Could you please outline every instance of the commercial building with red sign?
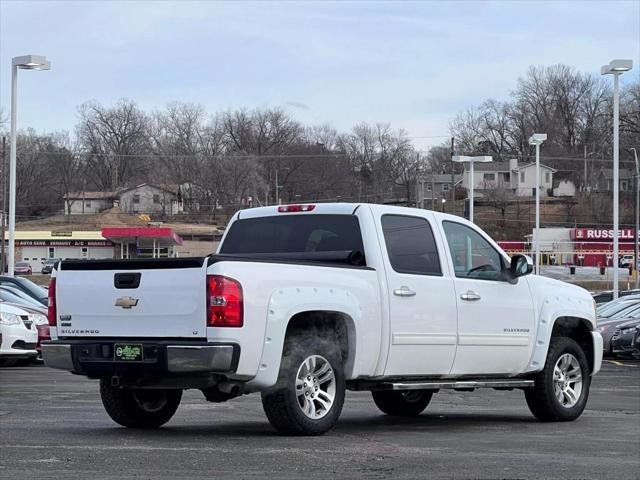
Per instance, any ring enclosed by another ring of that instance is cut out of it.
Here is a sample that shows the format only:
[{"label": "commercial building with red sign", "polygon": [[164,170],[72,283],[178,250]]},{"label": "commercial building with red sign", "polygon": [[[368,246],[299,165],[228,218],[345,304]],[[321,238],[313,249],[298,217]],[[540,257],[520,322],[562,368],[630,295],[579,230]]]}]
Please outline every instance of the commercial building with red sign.
[{"label": "commercial building with red sign", "polygon": [[[541,264],[553,264],[574,265],[596,267],[613,265],[613,230],[608,228],[597,228],[541,228],[540,241]],[[527,235],[527,241],[499,241],[500,246],[509,254],[522,252],[530,255],[534,249],[532,235]],[[619,256],[634,254],[634,229],[619,229]]]},{"label": "commercial building with red sign", "polygon": [[29,262],[34,272],[38,272],[46,259],[101,259],[114,257],[114,244],[102,236],[100,231],[16,231],[16,261]]},{"label": "commercial building with red sign", "polygon": [[39,272],[44,262],[48,259],[101,259],[124,258],[153,258],[177,256],[176,246],[182,245],[183,241],[170,227],[106,227],[99,231],[16,231],[16,262],[29,262],[34,272]]},{"label": "commercial building with red sign", "polygon": [[[612,253],[614,232],[613,229],[601,228],[573,228],[570,233],[575,253],[575,264],[585,266],[613,266],[613,257]],[[619,229],[619,255],[634,254],[634,229]]]}]

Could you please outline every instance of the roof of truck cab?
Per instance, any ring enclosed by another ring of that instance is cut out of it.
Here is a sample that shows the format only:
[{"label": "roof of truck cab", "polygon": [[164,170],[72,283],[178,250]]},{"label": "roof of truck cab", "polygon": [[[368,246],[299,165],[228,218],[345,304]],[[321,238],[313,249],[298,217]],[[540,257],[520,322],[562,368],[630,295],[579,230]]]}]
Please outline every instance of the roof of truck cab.
[{"label": "roof of truck cab", "polygon": [[[457,219],[462,218],[426,209],[418,209],[411,207],[406,207],[390,205],[361,203],[311,203],[274,205],[273,206],[259,207],[240,210],[235,216],[234,220],[281,215],[297,215],[320,214],[330,214],[347,215],[354,214],[358,207],[366,206],[387,211],[395,211],[406,214],[412,211],[429,211],[438,217],[449,217]],[[278,208],[287,206],[289,205],[314,205],[314,209],[310,211],[292,212],[279,212]]]},{"label": "roof of truck cab", "polygon": [[298,205],[315,205],[312,211],[292,212],[282,213],[277,210],[281,207],[285,207],[288,205],[297,205],[299,204],[285,204],[278,206],[275,205],[271,206],[252,208],[239,211],[236,215],[236,219],[243,219],[268,216],[283,215],[318,214],[352,214],[360,204],[358,203],[304,203]]}]

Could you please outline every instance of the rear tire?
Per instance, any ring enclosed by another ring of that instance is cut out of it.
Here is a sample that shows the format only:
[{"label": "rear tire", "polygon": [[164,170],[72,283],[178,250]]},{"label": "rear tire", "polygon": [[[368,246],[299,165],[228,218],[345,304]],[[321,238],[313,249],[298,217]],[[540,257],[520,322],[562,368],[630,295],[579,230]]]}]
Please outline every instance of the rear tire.
[{"label": "rear tire", "polygon": [[163,390],[159,389],[139,390],[128,389],[111,386],[108,379],[101,379],[100,384],[100,391],[103,405],[109,416],[117,423],[125,427],[138,428],[157,428],[169,421],[175,413],[181,401],[182,390]]},{"label": "rear tire", "polygon": [[402,416],[407,417],[420,415],[426,408],[430,402],[434,392],[429,390],[411,390],[406,392],[398,391],[371,391],[375,405],[384,413],[393,416]]},{"label": "rear tire", "polygon": [[299,335],[286,338],[277,384],[270,390],[262,393],[263,408],[270,423],[280,433],[290,435],[320,435],[331,429],[337,421],[341,412],[345,395],[345,379],[341,352],[334,344],[323,338]]},{"label": "rear tire", "polygon": [[572,339],[565,337],[552,337],[544,369],[534,377],[535,383],[534,387],[525,389],[525,398],[530,410],[536,418],[542,421],[571,421],[577,419],[582,413],[587,403],[591,378],[587,359],[580,345]]}]

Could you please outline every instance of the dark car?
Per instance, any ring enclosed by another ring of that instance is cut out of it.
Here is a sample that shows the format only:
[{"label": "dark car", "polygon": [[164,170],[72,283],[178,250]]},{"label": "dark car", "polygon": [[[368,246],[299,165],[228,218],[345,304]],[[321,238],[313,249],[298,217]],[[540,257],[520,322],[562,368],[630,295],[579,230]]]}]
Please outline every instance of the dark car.
[{"label": "dark car", "polygon": [[[613,291],[606,291],[592,294],[593,299],[598,305],[603,303],[610,302],[613,298]],[[636,289],[631,290],[627,290],[619,291],[619,297],[622,297],[630,295],[635,295],[640,294],[640,290]]]},{"label": "dark car", "polygon": [[636,327],[636,331],[633,342],[633,350],[632,354],[636,359],[640,359],[640,325]]},{"label": "dark car", "polygon": [[629,321],[640,321],[640,304],[632,304],[621,310],[617,311],[609,317],[598,317],[597,322],[597,329],[600,333],[603,339],[603,354],[608,355],[613,354],[612,347],[612,338],[618,326],[623,323]]},{"label": "dark car", "polygon": [[611,348],[614,356],[624,356],[631,357],[635,349],[635,345],[634,345],[636,337],[637,329],[640,324],[640,320],[636,319],[620,324],[617,326],[611,339]]},{"label": "dark car", "polygon": [[36,300],[44,306],[48,306],[48,291],[35,283],[23,277],[16,277],[0,276],[0,286],[8,286],[20,290]]},{"label": "dark car", "polygon": [[16,262],[14,266],[14,275],[29,275],[33,274],[31,264],[27,262]]},{"label": "dark car", "polygon": [[57,265],[59,261],[58,259],[46,259],[42,266],[41,273],[44,274],[50,274],[52,271]]}]

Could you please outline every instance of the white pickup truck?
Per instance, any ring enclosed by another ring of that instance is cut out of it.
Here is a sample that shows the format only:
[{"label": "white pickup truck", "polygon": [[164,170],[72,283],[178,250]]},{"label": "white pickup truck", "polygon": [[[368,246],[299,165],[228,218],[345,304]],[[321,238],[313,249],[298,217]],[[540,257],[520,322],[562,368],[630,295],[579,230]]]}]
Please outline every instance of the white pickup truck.
[{"label": "white pickup truck", "polygon": [[522,389],[532,414],[544,421],[574,420],[583,412],[587,401],[591,377],[601,369],[602,338],[595,328],[594,302],[588,292],[575,286],[531,274],[532,261],[524,255],[509,257],[477,226],[459,217],[424,210],[366,204],[341,203],[274,206],[238,211],[230,222],[217,253],[208,257],[136,260],[62,261],[54,272],[49,291],[49,318],[52,340],[42,346],[45,365],[100,380],[100,391],[105,409],[115,422],[130,427],[157,427],[168,421],[178,408],[183,389],[200,389],[208,401],[217,402],[260,391],[267,418],[278,431],[289,434],[314,435],[324,433],[337,422],[347,390],[371,390],[375,404],[387,415],[418,415],[426,408],[433,394],[442,389],[469,390],[477,388]]}]

